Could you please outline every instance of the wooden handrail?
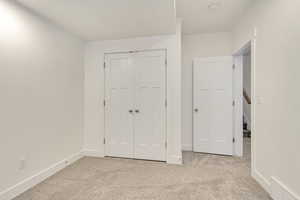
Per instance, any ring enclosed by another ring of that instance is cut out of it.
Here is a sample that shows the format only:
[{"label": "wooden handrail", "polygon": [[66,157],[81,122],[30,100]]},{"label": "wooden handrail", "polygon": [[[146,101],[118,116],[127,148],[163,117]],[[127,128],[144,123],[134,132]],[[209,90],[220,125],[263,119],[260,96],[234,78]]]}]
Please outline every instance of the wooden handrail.
[{"label": "wooden handrail", "polygon": [[251,99],[248,95],[245,89],[243,89],[243,95],[245,99],[248,104],[251,104]]}]

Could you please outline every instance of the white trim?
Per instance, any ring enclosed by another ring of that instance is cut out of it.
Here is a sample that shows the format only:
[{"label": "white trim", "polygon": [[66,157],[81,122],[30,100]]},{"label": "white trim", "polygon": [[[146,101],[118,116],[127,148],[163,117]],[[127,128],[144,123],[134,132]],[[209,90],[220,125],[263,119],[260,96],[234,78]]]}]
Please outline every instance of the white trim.
[{"label": "white trim", "polygon": [[193,151],[193,145],[191,144],[182,144],[182,150],[185,151]]},{"label": "white trim", "polygon": [[271,181],[267,180],[268,179],[261,174],[258,170],[254,169],[252,175],[252,176],[270,195],[274,200],[300,200],[300,196],[298,195],[294,192],[287,186],[281,182],[278,178],[274,177],[271,177]]},{"label": "white trim", "polygon": [[256,130],[255,126],[256,126],[255,120],[256,112],[256,103],[255,99],[256,95],[256,53],[256,40],[254,35],[254,37],[251,41],[250,39],[251,47],[251,103],[252,101],[251,108],[251,170],[252,172],[255,168],[256,164],[256,150],[255,146],[256,140]]},{"label": "white trim", "polygon": [[279,178],[271,177],[271,195],[274,200],[300,200],[300,196],[299,196],[291,190],[279,180],[277,179]]},{"label": "white trim", "polygon": [[29,189],[40,183],[49,177],[53,175],[59,171],[63,169],[69,165],[82,158],[82,156],[81,152],[80,152],[70,156],[69,157],[58,162],[43,170],[32,176],[27,178],[13,186],[1,192],[0,193],[0,200],[10,200],[16,197],[24,192]]},{"label": "white trim", "polygon": [[271,185],[269,181],[257,170],[256,169],[252,169],[252,173],[251,173],[253,178],[262,186],[264,190],[270,194],[271,194],[270,185]]},{"label": "white trim", "polygon": [[243,155],[243,72],[244,68],[243,63],[243,56],[241,55],[234,55],[233,57],[235,68],[233,71],[233,100],[235,101],[235,105],[233,108],[233,136],[235,139],[235,143],[233,143],[233,155],[240,157],[244,156]]},{"label": "white trim", "polygon": [[173,155],[169,155],[167,158],[167,164],[171,164],[182,165],[182,157],[181,156]]},{"label": "white trim", "polygon": [[112,51],[104,52],[104,58],[106,55],[115,54],[124,54],[137,53],[144,52],[159,51],[165,51],[168,49],[164,48],[159,48],[157,49],[135,49],[123,51]]},{"label": "white trim", "polygon": [[248,40],[242,47],[233,53],[233,56],[238,56],[242,54],[247,52],[248,53],[249,53],[248,50],[253,47],[251,40]]},{"label": "white trim", "polygon": [[232,61],[232,56],[218,56],[216,57],[197,57],[193,59],[193,63],[196,62],[211,62],[226,61]]},{"label": "white trim", "polygon": [[256,76],[255,72],[256,68],[256,35],[253,35],[253,38],[251,39],[246,43],[240,49],[233,53],[233,56],[239,56],[243,52],[250,47],[251,47],[251,103],[252,101],[251,108],[251,173],[253,176],[258,173],[256,171],[255,173],[256,159],[256,150],[255,146],[256,140],[255,142],[256,137],[255,120],[256,100],[255,102],[256,94]]},{"label": "white trim", "polygon": [[82,151],[82,155],[85,156],[90,157],[94,157],[103,158],[104,157],[104,153],[96,150],[90,150],[86,149]]}]

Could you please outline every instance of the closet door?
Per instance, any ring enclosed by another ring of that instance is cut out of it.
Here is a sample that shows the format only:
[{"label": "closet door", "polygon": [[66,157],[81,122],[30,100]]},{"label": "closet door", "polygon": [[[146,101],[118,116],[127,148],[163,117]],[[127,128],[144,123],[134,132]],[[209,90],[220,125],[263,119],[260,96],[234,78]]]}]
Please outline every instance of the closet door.
[{"label": "closet door", "polygon": [[143,159],[165,161],[166,159],[166,109],[165,105],[166,93],[166,62],[165,64],[166,55],[165,51],[150,51],[148,52],[140,52],[134,54],[133,62],[135,74],[135,108],[134,112],[135,118],[134,141],[134,157],[138,159]]},{"label": "closet door", "polygon": [[133,139],[134,123],[133,119],[134,115],[133,111],[134,107],[134,76],[132,63],[130,54],[109,54],[105,56],[105,61],[106,65],[105,70],[106,101],[105,110],[105,126],[106,132],[105,150],[107,156],[133,158],[133,151],[134,153],[133,144]]}]

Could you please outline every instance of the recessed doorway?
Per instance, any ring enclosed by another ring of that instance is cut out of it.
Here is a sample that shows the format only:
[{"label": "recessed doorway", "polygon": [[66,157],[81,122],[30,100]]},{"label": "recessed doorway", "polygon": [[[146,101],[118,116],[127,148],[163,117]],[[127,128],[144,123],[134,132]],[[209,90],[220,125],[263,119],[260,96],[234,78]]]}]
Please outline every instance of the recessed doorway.
[{"label": "recessed doorway", "polygon": [[255,103],[253,100],[255,95],[254,84],[255,56],[254,54],[255,40],[251,40],[241,48],[233,55],[234,61],[233,88],[234,102],[235,100],[234,116],[233,120],[234,130],[233,135],[234,133],[235,142],[233,148],[233,150],[237,156],[241,157],[247,161],[249,168],[253,169],[254,163],[254,135],[255,120],[254,116],[255,108]]}]

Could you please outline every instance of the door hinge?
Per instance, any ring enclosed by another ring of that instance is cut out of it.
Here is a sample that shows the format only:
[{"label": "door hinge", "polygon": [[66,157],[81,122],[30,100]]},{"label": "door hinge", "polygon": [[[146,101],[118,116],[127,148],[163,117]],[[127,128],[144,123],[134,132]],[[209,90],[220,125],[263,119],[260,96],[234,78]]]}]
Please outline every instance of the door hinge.
[{"label": "door hinge", "polygon": [[233,63],[232,69],[233,68],[234,71],[236,67]]},{"label": "door hinge", "polygon": [[167,100],[165,100],[165,107],[167,107]]},{"label": "door hinge", "polygon": [[106,101],[104,99],[103,104],[104,108],[106,105]]},{"label": "door hinge", "polygon": [[232,106],[235,106],[235,101],[233,101],[232,104]]},{"label": "door hinge", "polygon": [[167,150],[167,142],[165,142],[165,147]]},{"label": "door hinge", "polygon": [[107,143],[106,142],[105,137],[103,140],[103,144]]},{"label": "door hinge", "polygon": [[167,67],[167,59],[165,59],[165,64]]},{"label": "door hinge", "polygon": [[233,136],[233,140],[232,140],[234,144],[235,142],[236,141],[234,137]]}]

